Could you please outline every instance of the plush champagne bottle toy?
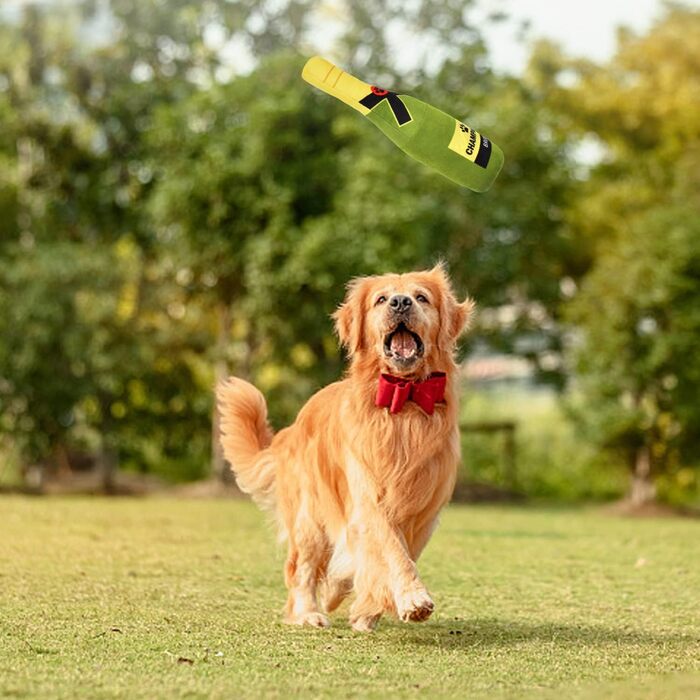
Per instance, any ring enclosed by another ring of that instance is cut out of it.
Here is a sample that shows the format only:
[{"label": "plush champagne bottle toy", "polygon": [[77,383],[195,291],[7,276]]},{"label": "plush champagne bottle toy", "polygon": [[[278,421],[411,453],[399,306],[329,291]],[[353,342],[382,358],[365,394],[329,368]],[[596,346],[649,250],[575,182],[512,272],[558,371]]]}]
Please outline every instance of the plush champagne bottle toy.
[{"label": "plush champagne bottle toy", "polygon": [[433,168],[454,182],[477,192],[484,192],[489,189],[503,165],[504,157],[499,147],[478,132],[438,109],[413,97],[397,94],[363,82],[322,58],[317,56],[309,59],[303,69],[302,76],[308,83],[339,99],[363,114],[400,148],[415,159]]}]

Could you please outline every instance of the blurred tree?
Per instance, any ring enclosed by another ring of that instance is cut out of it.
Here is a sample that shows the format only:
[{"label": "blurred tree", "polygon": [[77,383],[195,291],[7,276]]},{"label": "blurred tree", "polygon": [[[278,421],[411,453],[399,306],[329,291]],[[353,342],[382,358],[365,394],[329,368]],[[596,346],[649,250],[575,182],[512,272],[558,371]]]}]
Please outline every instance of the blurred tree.
[{"label": "blurred tree", "polygon": [[570,318],[583,332],[582,344],[577,349],[580,388],[587,399],[578,413],[590,435],[602,445],[621,450],[633,473],[630,496],[635,505],[655,498],[655,478],[679,476],[687,487],[691,480],[683,469],[700,458],[700,412],[697,407],[697,397],[700,390],[700,359],[695,351],[700,334],[700,210],[675,202],[645,212],[632,223],[628,232],[598,256],[570,310]]},{"label": "blurred tree", "polygon": [[561,223],[572,192],[572,168],[567,135],[557,130],[559,115],[543,101],[536,85],[530,81],[495,75],[483,67],[487,57],[468,50],[460,60],[448,61],[425,97],[462,117],[499,143],[507,144],[507,158],[502,172],[490,192],[476,198],[451,187],[439,177],[430,187],[434,205],[430,218],[431,243],[448,261],[456,281],[476,296],[480,310],[477,319],[479,337],[498,349],[519,354],[532,360],[541,378],[562,386],[560,309],[563,301],[562,280],[580,275],[577,241],[566,235]]},{"label": "blurred tree", "polygon": [[621,448],[633,470],[630,498],[637,504],[654,498],[657,484],[667,487],[676,474],[687,485],[694,480],[688,469],[700,459],[700,413],[696,399],[700,386],[700,365],[694,348],[700,339],[700,247],[700,111],[697,104],[700,93],[700,12],[670,5],[666,16],[643,37],[621,32],[618,53],[608,65],[560,61],[558,70],[576,79],[571,88],[556,87],[548,97],[580,133],[594,133],[603,147],[603,160],[595,166],[568,213],[567,225],[590,255],[590,270],[571,306],[570,317],[582,335],[574,350],[585,400],[578,416],[599,444]]},{"label": "blurred tree", "polygon": [[[20,30],[0,24],[0,116],[7,117],[0,139],[0,159],[9,166],[0,174],[0,242],[4,256],[0,290],[8,314],[4,331],[17,334],[0,355],[7,416],[12,425],[40,425],[48,441],[34,443],[27,430],[27,456],[65,444],[103,444],[127,463],[194,475],[204,462],[212,383],[232,370],[252,377],[270,396],[274,421],[288,420],[311,390],[339,375],[341,360],[328,319],[350,276],[431,265],[439,256],[447,259],[459,286],[481,300],[483,325],[493,344],[525,354],[555,377],[561,277],[577,274],[576,241],[561,235],[561,215],[569,195],[567,142],[555,124],[557,114],[543,102],[536,86],[491,73],[480,36],[468,18],[471,4],[425,1],[407,9],[399,4],[341,3],[340,62],[368,78],[389,79],[398,90],[421,82],[414,94],[465,119],[506,147],[507,164],[498,185],[484,197],[463,191],[402,154],[367,122],[300,81],[299,46],[309,53],[324,5],[312,1],[287,3],[96,0],[59,12],[50,5],[29,8]],[[415,64],[400,81],[392,43],[397,31],[426,41]],[[62,370],[59,382],[39,383],[49,347]],[[21,335],[31,339],[22,370],[16,366]],[[52,414],[74,416],[69,425],[47,426]],[[33,330],[45,323],[46,338],[40,342]],[[228,474],[216,452],[213,470]],[[43,397],[43,406],[27,399],[32,391]],[[43,306],[54,311],[55,324],[46,319]],[[28,303],[13,304],[23,288]],[[498,312],[505,306],[511,313],[504,322]],[[65,396],[55,386],[68,383]]]},{"label": "blurred tree", "polygon": [[[272,397],[273,417],[289,420],[305,395],[338,374],[338,355],[327,320],[349,276],[432,264],[436,257],[448,257],[458,278],[494,305],[517,301],[523,311],[505,337],[500,326],[492,335],[511,348],[515,339],[531,334],[541,317],[530,318],[533,290],[552,313],[560,301],[559,278],[568,265],[562,258],[567,245],[556,234],[568,173],[562,147],[533,116],[538,114],[536,95],[518,88],[515,80],[497,78],[487,70],[483,48],[465,28],[465,43],[431,90],[428,86],[423,96],[452,109],[455,91],[466,85],[458,101],[464,111],[496,128],[495,115],[507,111],[506,128],[521,144],[508,171],[511,184],[520,183],[512,199],[503,191],[478,202],[383,142],[359,119],[298,80],[302,59],[282,54],[264,64],[251,75],[209,90],[175,107],[162,109],[152,137],[160,171],[152,209],[160,226],[169,226],[199,279],[205,274],[212,287],[197,298],[211,300],[219,323],[217,360],[222,376],[231,364],[244,374],[252,373]],[[527,351],[535,358],[544,356],[549,342],[542,335]],[[543,275],[530,274],[540,262],[549,267]],[[370,22],[381,25],[381,17],[369,12]],[[520,176],[526,167],[532,174],[526,181]],[[238,342],[232,342],[226,327],[231,327]],[[528,241],[526,250],[517,244],[522,237]],[[547,192],[547,205],[537,193]]]},{"label": "blurred tree", "polygon": [[300,223],[330,211],[339,170],[333,153],[342,141],[333,135],[333,106],[305,90],[298,78],[302,63],[296,57],[283,54],[264,62],[253,74],[200,93],[172,108],[159,109],[151,140],[158,182],[150,207],[157,226],[171,233],[173,253],[193,273],[192,296],[201,307],[207,309],[214,324],[211,359],[216,367],[215,380],[224,379],[235,365],[237,373],[249,376],[261,359],[264,323],[254,313],[251,296],[255,282],[251,282],[254,246],[263,246],[281,258],[280,240],[298,239]]},{"label": "blurred tree", "polygon": [[[478,58],[483,70],[488,64],[479,26],[471,16],[476,4],[473,0],[424,0],[410,4],[399,0],[343,0],[333,5],[335,18],[343,26],[337,48],[340,64],[360,75],[370,69],[374,77],[367,75],[368,80],[402,82],[405,89],[422,83],[437,71],[445,61],[459,59],[466,51]],[[503,17],[496,13],[491,15],[490,22],[499,22]],[[410,52],[402,50],[402,46],[411,46]]]},{"label": "blurred tree", "polygon": [[[123,462],[194,476],[201,474],[201,447],[209,442],[200,422],[210,408],[209,382],[196,355],[207,346],[197,333],[183,332],[182,274],[162,252],[144,208],[152,183],[143,135],[148,128],[151,110],[159,103],[175,101],[200,89],[197,80],[216,63],[208,53],[196,49],[203,30],[203,10],[195,11],[189,2],[168,9],[140,15],[136,4],[115,2],[108,20],[117,23],[117,37],[80,38],[93,9],[90,2],[64,14],[56,8],[29,6],[19,27],[1,26],[8,41],[0,52],[0,107],[9,113],[0,147],[0,156],[10,164],[0,184],[0,202],[3,212],[0,240],[5,255],[0,294],[7,313],[1,322],[6,333],[0,368],[4,426],[24,448],[25,460],[39,459],[39,452],[69,455],[71,446],[88,446],[99,455],[108,487],[118,451]],[[26,432],[14,430],[18,425],[35,426]],[[140,31],[132,32],[129,23],[139,23]]]}]

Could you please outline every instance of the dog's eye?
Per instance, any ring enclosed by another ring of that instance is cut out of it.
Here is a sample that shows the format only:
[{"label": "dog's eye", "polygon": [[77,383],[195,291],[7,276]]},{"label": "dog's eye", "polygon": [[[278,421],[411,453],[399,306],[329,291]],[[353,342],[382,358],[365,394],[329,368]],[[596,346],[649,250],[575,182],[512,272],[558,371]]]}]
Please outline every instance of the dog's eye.
[{"label": "dog's eye", "polygon": [[386,296],[382,295],[376,299],[375,305],[379,305],[385,303],[386,301]]},{"label": "dog's eye", "polygon": [[418,294],[416,297],[416,300],[421,303],[425,303],[425,304],[429,303],[427,297],[422,294]]}]

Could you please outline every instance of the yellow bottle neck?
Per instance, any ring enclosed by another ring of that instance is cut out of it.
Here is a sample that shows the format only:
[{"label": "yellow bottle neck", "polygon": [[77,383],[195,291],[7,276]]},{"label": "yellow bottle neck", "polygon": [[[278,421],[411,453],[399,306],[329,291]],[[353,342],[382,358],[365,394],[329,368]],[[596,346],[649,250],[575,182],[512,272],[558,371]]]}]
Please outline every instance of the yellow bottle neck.
[{"label": "yellow bottle neck", "polygon": [[302,78],[312,85],[345,103],[366,116],[370,110],[359,102],[371,92],[371,85],[355,77],[328,61],[318,56],[314,56],[308,60],[303,69]]}]

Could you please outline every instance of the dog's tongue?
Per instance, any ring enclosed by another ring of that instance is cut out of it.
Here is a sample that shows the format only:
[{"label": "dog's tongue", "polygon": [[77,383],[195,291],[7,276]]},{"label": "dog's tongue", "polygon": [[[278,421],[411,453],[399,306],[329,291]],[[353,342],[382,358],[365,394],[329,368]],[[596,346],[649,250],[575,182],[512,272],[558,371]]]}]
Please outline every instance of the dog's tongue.
[{"label": "dog's tongue", "polygon": [[392,352],[401,357],[405,358],[409,357],[415,353],[417,349],[417,345],[413,336],[406,329],[401,329],[394,333],[391,339],[391,348]]}]

